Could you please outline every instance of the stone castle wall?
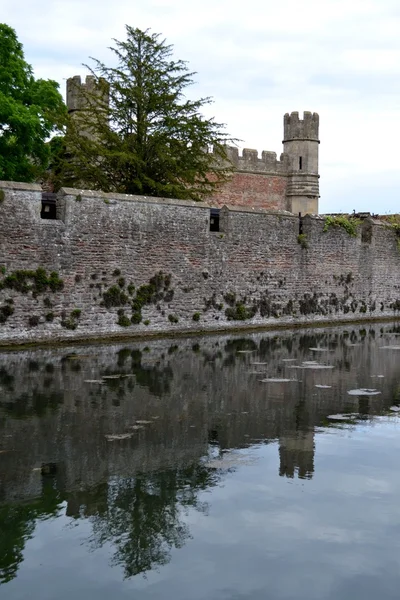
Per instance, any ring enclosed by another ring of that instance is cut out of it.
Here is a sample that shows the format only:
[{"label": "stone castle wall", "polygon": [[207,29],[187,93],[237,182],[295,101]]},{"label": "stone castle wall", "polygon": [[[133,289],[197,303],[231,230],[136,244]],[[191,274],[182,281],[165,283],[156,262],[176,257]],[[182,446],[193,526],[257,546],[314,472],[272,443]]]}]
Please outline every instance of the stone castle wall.
[{"label": "stone castle wall", "polygon": [[[210,208],[205,204],[65,189],[58,197],[58,220],[40,219],[41,193],[38,185],[1,183],[3,199],[0,203],[0,337],[1,343],[71,339],[83,339],[164,332],[212,330],[254,326],[293,325],[306,322],[351,320],[397,316],[400,305],[400,257],[395,232],[384,224],[367,219],[360,225],[357,237],[352,237],[340,227],[323,232],[325,218],[307,216],[301,221],[293,214],[232,207],[220,209],[220,231],[210,231]],[[23,294],[14,281],[22,276],[32,286],[35,280],[17,272],[44,268],[48,276],[52,270],[63,280],[63,290],[52,290],[48,284]],[[164,274],[156,291],[142,288],[161,270]],[[110,306],[104,303],[116,290],[121,292],[123,301]],[[139,313],[142,322],[126,324]],[[299,239],[300,225],[303,236]]]}]

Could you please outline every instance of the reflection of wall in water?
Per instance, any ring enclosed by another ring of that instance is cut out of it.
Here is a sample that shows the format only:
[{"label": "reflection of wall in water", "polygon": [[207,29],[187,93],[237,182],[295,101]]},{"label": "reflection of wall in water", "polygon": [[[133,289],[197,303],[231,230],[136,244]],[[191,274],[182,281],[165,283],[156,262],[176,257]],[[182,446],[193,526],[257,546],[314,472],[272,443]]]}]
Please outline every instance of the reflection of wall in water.
[{"label": "reflection of wall in water", "polygon": [[[342,336],[335,330],[293,334],[259,334],[244,338],[223,336],[198,340],[160,340],[143,344],[79,347],[68,349],[28,351],[0,355],[0,416],[0,442],[2,470],[2,498],[34,496],[41,487],[41,463],[63,463],[65,486],[69,490],[93,486],[113,475],[130,476],[140,471],[151,472],[173,465],[194,463],[207,453],[209,441],[217,443],[221,452],[233,448],[245,448],[256,440],[280,444],[281,474],[309,477],[313,472],[313,428],[322,423],[328,414],[345,410],[374,414],[391,405],[398,385],[398,354],[379,350],[379,346],[390,342],[395,334],[386,335],[384,328],[377,327],[364,331],[357,328]],[[301,361],[316,357],[307,348],[318,345],[330,347],[332,351],[317,359],[331,363],[336,368],[324,371],[293,369],[283,359],[290,357]],[[373,398],[368,405],[356,396],[347,396],[350,388],[382,385],[390,392]],[[154,416],[154,423],[136,432],[131,439],[114,442],[107,442],[105,434],[127,432],[137,419],[151,420]],[[137,374],[101,385],[84,382],[115,373]],[[299,378],[299,382],[268,384],[259,382],[264,375]],[[319,390],[314,385],[323,383],[332,384],[332,389]],[[385,380],[370,379],[377,374],[385,374]],[[265,367],[255,367],[252,362],[267,362]],[[348,346],[349,340],[358,346]]]}]

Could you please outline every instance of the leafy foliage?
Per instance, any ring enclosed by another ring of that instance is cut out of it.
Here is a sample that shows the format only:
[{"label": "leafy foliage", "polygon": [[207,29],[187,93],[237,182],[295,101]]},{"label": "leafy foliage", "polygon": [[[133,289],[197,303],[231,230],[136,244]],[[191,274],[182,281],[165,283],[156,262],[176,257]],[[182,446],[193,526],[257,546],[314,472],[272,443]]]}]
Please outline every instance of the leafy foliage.
[{"label": "leafy foliage", "polygon": [[299,234],[297,238],[298,243],[300,244],[303,249],[307,249],[308,247],[308,243],[307,234]]},{"label": "leafy foliage", "polygon": [[225,310],[225,314],[228,320],[245,320],[250,319],[254,317],[257,311],[257,306],[252,306],[249,308],[241,301],[235,303],[234,307],[229,307]]},{"label": "leafy foliage", "polygon": [[61,130],[67,112],[61,95],[58,90],[58,84],[54,81],[33,78],[32,68],[25,60],[22,46],[12,28],[5,24],[0,24],[0,180],[10,180],[30,182],[42,176],[48,164],[50,148],[46,141],[52,133]]},{"label": "leafy foliage", "polygon": [[48,288],[53,292],[61,291],[64,285],[63,280],[59,278],[58,272],[51,272],[49,276],[43,267],[37,267],[36,271],[30,270],[16,270],[5,277],[0,283],[0,289],[7,288],[25,294],[31,291],[34,297],[45,292]]},{"label": "leafy foliage", "polygon": [[[126,26],[127,41],[115,41],[115,47],[111,48],[119,64],[115,67],[109,67],[94,58],[94,68],[88,67],[94,79],[94,86],[78,89],[82,96],[82,109],[74,112],[69,122],[66,138],[67,155],[64,161],[64,183],[98,189],[103,191],[198,200],[209,194],[226,179],[231,169],[226,157],[226,143],[231,140],[223,130],[224,126],[200,114],[201,109],[211,102],[210,98],[191,100],[183,94],[192,83],[194,73],[188,72],[185,61],[172,59],[172,47],[156,34]],[[213,154],[207,151],[213,146]]]},{"label": "leafy foliage", "polygon": [[344,229],[350,236],[355,237],[357,236],[357,228],[361,221],[357,218],[346,215],[339,215],[335,216],[327,216],[325,220],[325,224],[322,232],[327,232],[330,227],[340,227]]},{"label": "leafy foliage", "polygon": [[[174,291],[170,289],[171,279],[171,274],[164,274],[160,270],[150,279],[148,284],[142,284],[137,290],[133,284],[128,285],[128,292],[134,295],[132,299],[126,294],[120,286],[125,286],[125,279],[121,276],[118,281],[118,285],[114,285],[107,289],[103,294],[102,304],[107,308],[118,307],[130,305],[132,312],[130,320],[125,314],[124,310],[120,309],[118,312],[119,317],[118,324],[125,327],[131,324],[138,324],[142,322],[142,309],[147,305],[163,301],[169,302],[173,299]],[[115,270],[113,276],[120,276],[120,270]]]}]

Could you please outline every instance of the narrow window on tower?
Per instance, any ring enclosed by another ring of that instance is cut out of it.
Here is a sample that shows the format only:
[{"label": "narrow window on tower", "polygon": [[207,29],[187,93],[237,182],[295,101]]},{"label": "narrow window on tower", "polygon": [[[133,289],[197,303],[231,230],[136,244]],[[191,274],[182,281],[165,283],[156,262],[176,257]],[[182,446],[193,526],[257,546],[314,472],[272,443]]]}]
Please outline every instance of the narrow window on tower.
[{"label": "narrow window on tower", "polygon": [[299,159],[299,170],[302,170],[302,156],[300,156]]}]

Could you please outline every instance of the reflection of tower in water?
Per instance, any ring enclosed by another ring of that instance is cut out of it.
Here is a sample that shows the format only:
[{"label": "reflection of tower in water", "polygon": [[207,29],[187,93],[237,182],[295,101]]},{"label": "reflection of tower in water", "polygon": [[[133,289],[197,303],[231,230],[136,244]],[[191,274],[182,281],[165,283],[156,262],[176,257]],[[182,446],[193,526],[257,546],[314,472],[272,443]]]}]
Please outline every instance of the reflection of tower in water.
[{"label": "reflection of tower in water", "polygon": [[300,479],[311,479],[314,471],[314,452],[315,448],[314,439],[314,431],[303,432],[298,431],[286,436],[282,436],[279,440],[280,444],[279,448],[280,464],[279,475],[294,478],[296,471]]}]

